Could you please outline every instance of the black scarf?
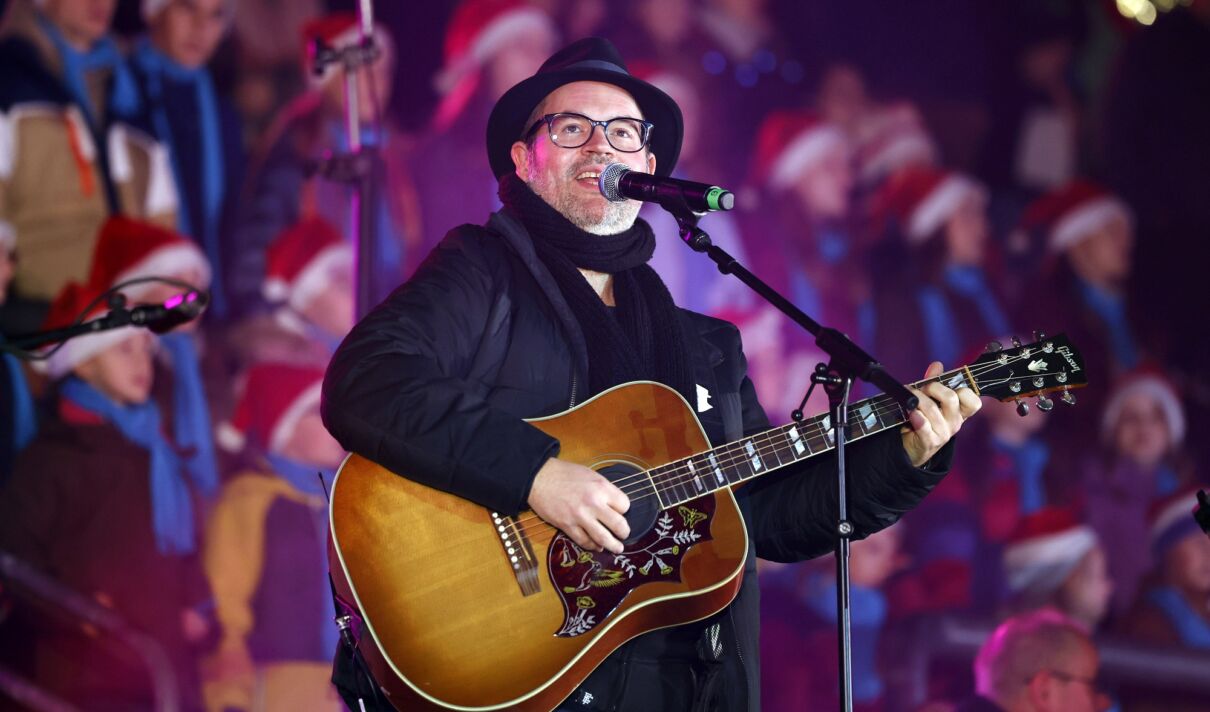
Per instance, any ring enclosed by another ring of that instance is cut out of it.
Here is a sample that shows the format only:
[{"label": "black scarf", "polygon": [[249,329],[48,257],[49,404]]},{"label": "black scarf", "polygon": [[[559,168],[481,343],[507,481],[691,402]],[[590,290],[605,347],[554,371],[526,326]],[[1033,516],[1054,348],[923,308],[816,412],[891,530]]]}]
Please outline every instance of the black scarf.
[{"label": "black scarf", "polygon": [[[589,363],[589,395],[594,395],[616,385],[635,380],[653,380],[674,388],[692,404],[696,400],[688,342],[679,312],[658,274],[646,264],[655,249],[655,237],[649,225],[639,218],[628,231],[613,235],[594,235],[579,228],[534,193],[519,177],[510,173],[501,179],[499,195],[506,210],[522,222],[532,238],[538,257],[552,274],[584,333]],[[577,268],[613,274],[616,310],[613,314]]]}]

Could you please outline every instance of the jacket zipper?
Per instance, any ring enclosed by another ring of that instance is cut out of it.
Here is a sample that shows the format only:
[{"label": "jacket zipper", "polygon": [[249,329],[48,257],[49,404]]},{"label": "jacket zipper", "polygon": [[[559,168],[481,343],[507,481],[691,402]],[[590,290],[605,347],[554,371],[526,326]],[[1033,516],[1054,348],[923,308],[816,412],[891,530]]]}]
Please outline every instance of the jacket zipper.
[{"label": "jacket zipper", "polygon": [[577,380],[576,375],[573,368],[571,379],[571,394],[570,398],[569,407],[570,408],[574,407],[576,403],[576,390]]}]

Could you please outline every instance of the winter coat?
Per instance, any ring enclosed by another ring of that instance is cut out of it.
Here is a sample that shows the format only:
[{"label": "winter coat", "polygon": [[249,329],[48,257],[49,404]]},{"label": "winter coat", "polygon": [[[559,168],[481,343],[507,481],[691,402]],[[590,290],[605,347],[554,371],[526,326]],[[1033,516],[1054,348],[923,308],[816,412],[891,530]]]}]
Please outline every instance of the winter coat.
[{"label": "winter coat", "polygon": [[[511,515],[525,509],[532,480],[545,461],[559,453],[559,442],[521,419],[555,414],[589,398],[585,337],[550,273],[537,257],[526,229],[506,212],[497,212],[484,227],[465,225],[449,233],[410,280],[354,328],[334,356],[325,379],[322,412],[325,424],[343,446],[419,482]],[[741,590],[730,606],[707,620],[641,635],[612,654],[567,701],[578,710],[689,710],[694,678],[703,672],[696,645],[706,630],[720,624],[722,710],[759,710],[758,596],[754,556],[790,563],[831,551],[835,521],[833,460],[825,456],[756,480],[735,492],[748,528],[750,547]],[[697,413],[710,441],[716,445],[767,429],[768,421],[748,378],[738,330],[730,323],[682,310],[680,314],[690,341],[693,376],[713,407]],[[855,444],[850,453],[850,517],[860,537],[888,526],[920,501],[943,476],[952,452],[947,446],[927,470],[911,467],[897,433],[891,432]],[[351,686],[352,673],[341,653],[334,677],[338,685]]]}]

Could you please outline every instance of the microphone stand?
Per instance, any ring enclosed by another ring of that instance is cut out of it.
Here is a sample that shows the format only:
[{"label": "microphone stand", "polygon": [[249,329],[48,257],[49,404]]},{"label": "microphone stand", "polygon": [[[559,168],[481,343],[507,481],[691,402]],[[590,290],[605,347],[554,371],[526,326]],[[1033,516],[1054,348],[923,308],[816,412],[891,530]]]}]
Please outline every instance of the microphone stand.
[{"label": "microphone stand", "polygon": [[[127,309],[125,296],[118,292],[114,292],[109,295],[108,304],[110,311],[106,314],[90,321],[84,321],[64,327],[15,336],[4,343],[0,343],[0,351],[9,351],[21,357],[28,357],[28,352],[45,345],[55,343],[60,344],[78,336],[102,332],[127,326],[145,327],[155,331],[162,326],[153,316],[149,317],[146,306]],[[201,290],[191,290],[187,293],[169,301],[170,305],[199,302],[204,306],[208,298]],[[190,319],[185,318],[180,323]]]},{"label": "microphone stand", "polygon": [[[840,675],[840,709],[844,712],[852,712],[852,657],[849,552],[854,527],[847,517],[847,479],[845,449],[848,432],[848,402],[853,381],[859,378],[875,386],[896,400],[906,413],[916,408],[918,399],[899,381],[891,376],[882,365],[838,330],[821,325],[748,270],[723,249],[713,244],[708,234],[697,225],[703,214],[693,213],[682,196],[656,201],[677,220],[681,237],[689,247],[710,257],[722,274],[732,274],[801,327],[816,337],[815,342],[830,358],[826,365],[820,363],[811,379],[812,383],[823,385],[829,398],[832,429],[837,460],[838,517],[835,529],[837,537],[836,555],[839,659]],[[801,421],[803,416],[801,409],[794,412],[794,420]]]},{"label": "microphone stand", "polygon": [[360,31],[360,43],[339,49],[333,48],[316,37],[311,48],[314,59],[314,72],[321,76],[327,67],[338,64],[343,68],[345,129],[348,143],[348,152],[325,155],[316,165],[317,171],[331,182],[347,184],[352,192],[352,232],[355,237],[356,283],[355,317],[359,320],[366,315],[373,304],[375,292],[373,268],[376,263],[377,227],[375,217],[378,200],[377,178],[381,167],[377,147],[362,144],[358,78],[360,71],[367,68],[377,60],[381,52],[373,39],[372,0],[359,0],[358,12]]}]

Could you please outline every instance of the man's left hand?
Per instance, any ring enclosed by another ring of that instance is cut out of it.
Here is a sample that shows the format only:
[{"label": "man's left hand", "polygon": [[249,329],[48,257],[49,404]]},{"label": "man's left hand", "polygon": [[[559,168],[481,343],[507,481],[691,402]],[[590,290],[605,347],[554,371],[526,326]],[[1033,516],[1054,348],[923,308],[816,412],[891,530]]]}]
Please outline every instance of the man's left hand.
[{"label": "man's left hand", "polygon": [[[921,390],[909,388],[919,400],[918,407],[909,414],[909,422],[901,428],[902,443],[911,463],[916,467],[923,466],[959,431],[964,421],[980,409],[982,400],[970,387],[961,387],[956,391],[939,382],[931,382]],[[944,371],[941,362],[932,362],[924,375],[925,380],[936,378]]]}]

